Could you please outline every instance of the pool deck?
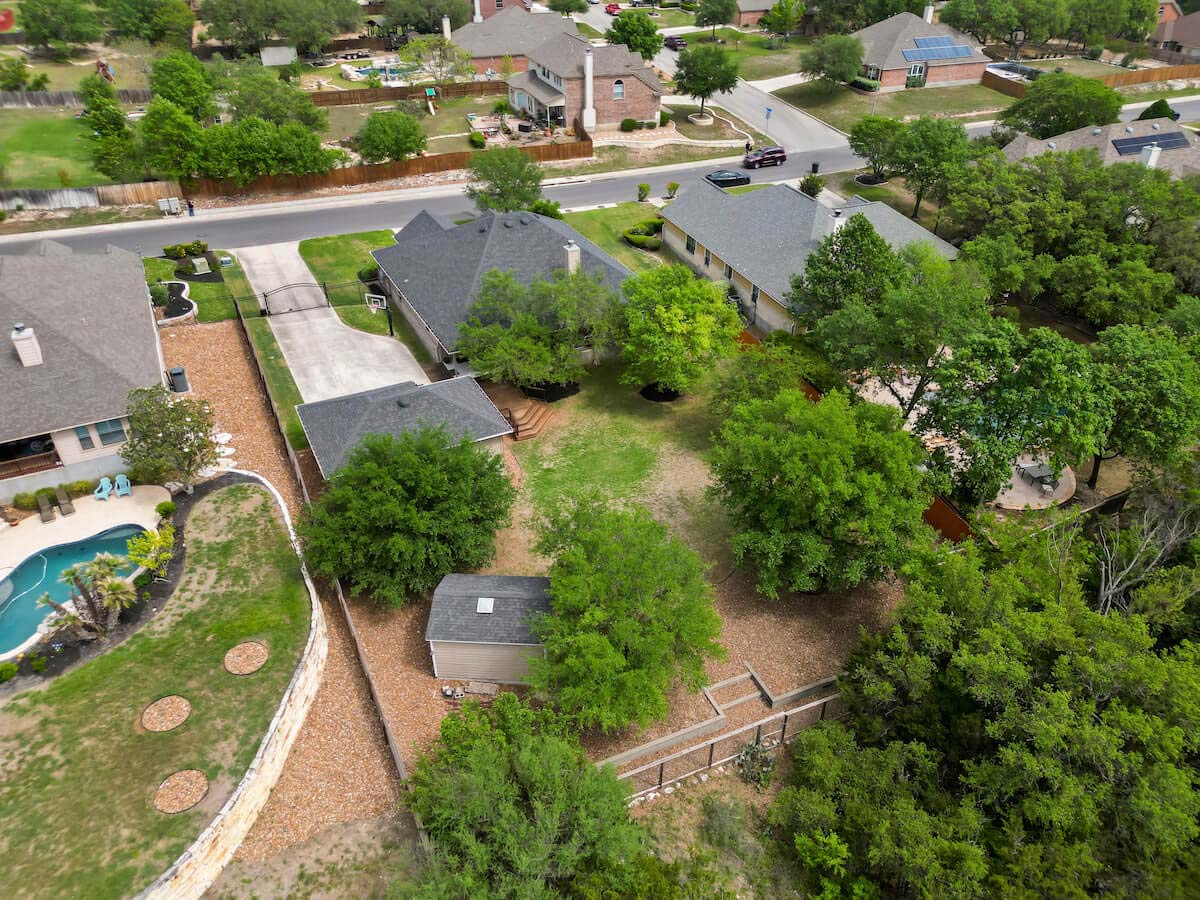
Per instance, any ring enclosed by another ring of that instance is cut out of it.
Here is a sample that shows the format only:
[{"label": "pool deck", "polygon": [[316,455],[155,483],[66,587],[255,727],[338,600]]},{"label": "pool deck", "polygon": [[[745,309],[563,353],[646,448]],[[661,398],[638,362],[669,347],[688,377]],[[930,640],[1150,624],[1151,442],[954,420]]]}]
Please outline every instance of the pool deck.
[{"label": "pool deck", "polygon": [[170,499],[170,493],[164,488],[157,486],[134,486],[131,496],[117,498],[114,493],[106,502],[89,497],[74,500],[75,514],[63,517],[59,512],[52,522],[43,523],[38,515],[27,517],[19,525],[0,530],[0,578],[4,577],[24,560],[49,547],[76,542],[117,526],[128,524],[138,525],[148,530],[157,527],[159,518],[155,510],[156,505]]}]

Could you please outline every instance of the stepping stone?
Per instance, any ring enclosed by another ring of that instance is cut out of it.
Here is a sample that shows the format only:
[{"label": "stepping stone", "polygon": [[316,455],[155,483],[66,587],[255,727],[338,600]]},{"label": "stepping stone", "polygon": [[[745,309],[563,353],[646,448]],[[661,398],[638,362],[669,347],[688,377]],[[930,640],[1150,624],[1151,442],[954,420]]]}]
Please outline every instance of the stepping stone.
[{"label": "stepping stone", "polygon": [[157,789],[154,802],[157,810],[166,814],[176,814],[192,808],[205,798],[210,784],[204,772],[195,769],[176,771],[162,782]]},{"label": "stepping stone", "polygon": [[168,695],[153,702],[144,709],[141,718],[141,724],[147,731],[158,733],[171,731],[184,723],[190,715],[191,707],[190,702],[185,698],[179,695]]}]

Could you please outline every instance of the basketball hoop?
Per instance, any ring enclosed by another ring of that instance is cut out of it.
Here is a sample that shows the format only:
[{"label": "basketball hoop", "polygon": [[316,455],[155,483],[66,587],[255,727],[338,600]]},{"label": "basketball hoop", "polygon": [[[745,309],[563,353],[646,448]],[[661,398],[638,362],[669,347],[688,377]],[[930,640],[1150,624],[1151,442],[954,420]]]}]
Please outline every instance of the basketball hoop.
[{"label": "basketball hoop", "polygon": [[365,299],[366,306],[370,309],[373,315],[377,311],[382,310],[386,311],[388,309],[386,296],[382,295],[367,293]]}]

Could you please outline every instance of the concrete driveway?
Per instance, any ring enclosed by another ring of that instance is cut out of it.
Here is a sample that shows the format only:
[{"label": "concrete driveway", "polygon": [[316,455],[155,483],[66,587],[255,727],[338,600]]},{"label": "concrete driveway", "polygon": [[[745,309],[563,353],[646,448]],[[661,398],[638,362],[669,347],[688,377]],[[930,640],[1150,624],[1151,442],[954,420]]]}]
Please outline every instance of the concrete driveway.
[{"label": "concrete driveway", "polygon": [[[406,381],[424,384],[429,382],[422,368],[405,345],[396,339],[368,334],[346,326],[333,309],[326,306],[319,288],[309,288],[317,297],[301,295],[301,304],[297,311],[271,316],[268,321],[284,355],[301,395],[307,403]],[[259,295],[285,285],[311,283],[316,281],[299,253],[297,242],[290,242],[231,250],[239,259],[251,285]],[[320,306],[307,302],[319,298]]]}]

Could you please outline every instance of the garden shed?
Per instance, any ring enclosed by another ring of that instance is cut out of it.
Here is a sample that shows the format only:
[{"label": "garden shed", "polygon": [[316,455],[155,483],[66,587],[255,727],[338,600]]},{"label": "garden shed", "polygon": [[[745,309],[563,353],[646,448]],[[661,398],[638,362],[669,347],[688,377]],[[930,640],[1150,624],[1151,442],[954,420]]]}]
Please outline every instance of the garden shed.
[{"label": "garden shed", "polygon": [[435,677],[454,680],[469,680],[522,684],[527,682],[529,657],[543,655],[543,648],[533,635],[530,626],[533,618],[550,610],[549,579],[542,577],[451,574],[445,577],[434,591],[426,634],[429,645]]}]

